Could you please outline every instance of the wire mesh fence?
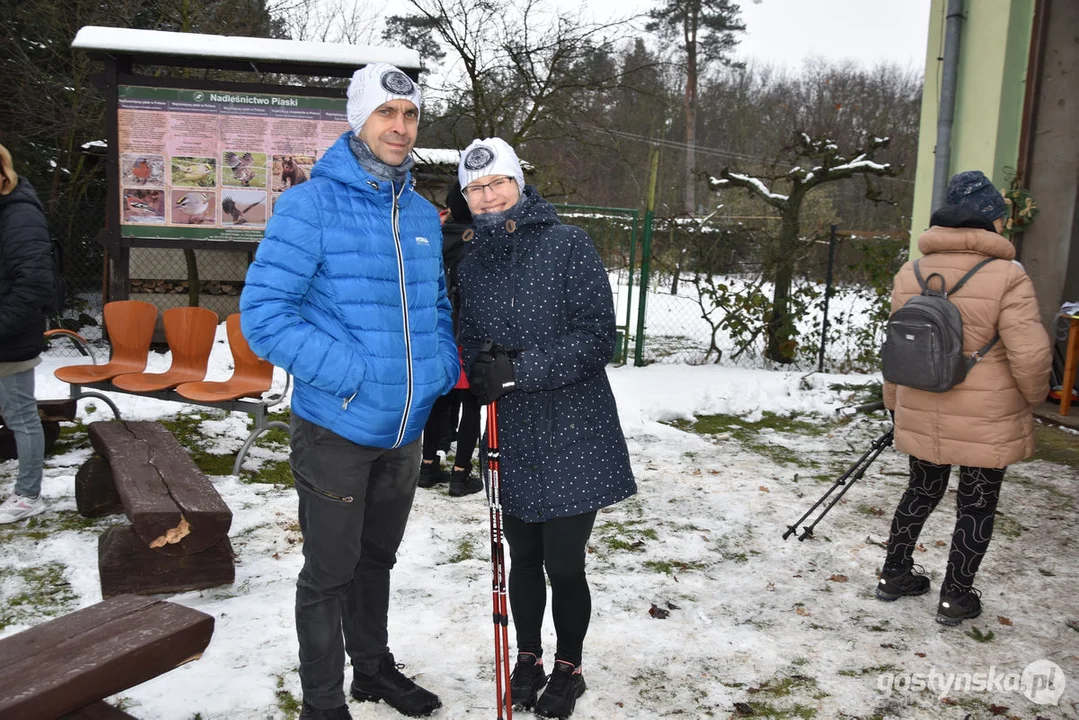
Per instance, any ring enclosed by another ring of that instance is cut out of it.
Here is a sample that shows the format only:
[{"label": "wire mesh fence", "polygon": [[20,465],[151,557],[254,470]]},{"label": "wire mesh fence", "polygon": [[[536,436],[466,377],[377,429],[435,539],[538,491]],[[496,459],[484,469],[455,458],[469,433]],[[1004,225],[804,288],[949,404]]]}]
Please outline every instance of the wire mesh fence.
[{"label": "wire mesh fence", "polygon": [[[577,205],[556,205],[561,220],[588,231],[609,274],[619,336],[613,363],[716,363],[747,367],[776,366],[765,358],[766,321],[772,309],[775,287],[774,227],[743,224],[736,219],[656,218],[649,233],[638,210]],[[906,235],[838,231],[834,243],[825,235],[802,240],[792,261],[793,275],[787,309],[793,317],[794,362],[786,366],[801,370],[816,366],[840,371],[875,369],[892,277],[906,258]],[[161,309],[196,304],[216,311],[221,319],[238,310],[239,297],[252,253],[238,251],[131,248],[129,298],[151,302]],[[61,318],[52,322],[77,331],[109,356],[101,322],[106,273],[105,252],[95,238],[104,221],[104,203],[92,203],[62,237],[69,300]],[[79,354],[75,345],[57,340],[46,351],[66,357]],[[160,329],[154,341],[163,347],[165,341]],[[834,253],[830,283],[828,269],[830,253]],[[826,306],[828,325],[822,332]]]},{"label": "wire mesh fence", "polygon": [[[690,218],[657,218],[647,250],[651,266],[645,300],[638,307],[644,314],[643,337],[632,339],[642,344],[641,362],[708,363],[754,367],[774,367],[779,365],[766,359],[767,325],[775,306],[775,280],[779,266],[788,263],[792,276],[786,302],[792,325],[793,361],[783,366],[801,370],[817,365],[835,370],[873,369],[876,361],[892,278],[906,257],[907,241],[903,234],[838,232],[834,244],[825,236],[801,239],[792,257],[777,257],[773,229],[726,220],[704,222]],[[821,334],[826,305],[829,319],[827,333]],[[834,255],[830,283],[828,274],[830,248]]]}]

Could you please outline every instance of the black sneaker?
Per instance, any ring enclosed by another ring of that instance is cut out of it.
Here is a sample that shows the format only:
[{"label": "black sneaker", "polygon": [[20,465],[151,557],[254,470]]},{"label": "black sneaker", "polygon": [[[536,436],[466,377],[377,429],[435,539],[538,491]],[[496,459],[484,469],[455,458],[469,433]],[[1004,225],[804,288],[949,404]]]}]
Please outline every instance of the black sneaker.
[{"label": "black sneaker", "polygon": [[936,619],[938,623],[949,626],[958,626],[962,620],[976,618],[981,614],[980,591],[974,588],[970,588],[965,590],[959,589],[947,593],[941,592]]},{"label": "black sneaker", "polygon": [[586,690],[586,684],[583,678],[580,666],[575,667],[570,663],[559,660],[555,663],[554,670],[548,679],[546,688],[535,704],[534,715],[551,718],[567,718],[573,713],[576,701]]},{"label": "black sneaker", "polygon": [[886,565],[882,570],[875,591],[877,598],[884,601],[892,601],[904,596],[917,596],[926,593],[930,587],[930,580],[921,566],[910,565],[900,568],[890,568]]},{"label": "black sneaker", "polygon": [[346,704],[342,706],[332,709],[325,709],[315,708],[304,700],[302,710],[299,716],[299,720],[353,720]]},{"label": "black sneaker", "polygon": [[395,664],[391,653],[384,657],[375,675],[366,675],[356,671],[350,689],[351,696],[360,702],[382,700],[401,713],[410,717],[424,717],[430,715],[441,706],[441,701],[436,695],[421,687],[400,672],[401,665]]},{"label": "black sneaker", "polygon": [[448,476],[442,469],[440,464],[437,460],[431,463],[421,463],[420,474],[418,482],[418,487],[423,488],[431,488],[438,484],[448,481]]},{"label": "black sneaker", "polygon": [[535,705],[538,692],[547,684],[547,677],[544,671],[542,660],[532,653],[522,652],[517,655],[517,662],[510,679],[510,687],[513,709],[530,709]]},{"label": "black sneaker", "polygon": [[475,493],[483,490],[484,486],[483,482],[480,478],[472,476],[470,470],[460,470],[453,468],[450,478],[449,485],[449,495],[457,497]]}]

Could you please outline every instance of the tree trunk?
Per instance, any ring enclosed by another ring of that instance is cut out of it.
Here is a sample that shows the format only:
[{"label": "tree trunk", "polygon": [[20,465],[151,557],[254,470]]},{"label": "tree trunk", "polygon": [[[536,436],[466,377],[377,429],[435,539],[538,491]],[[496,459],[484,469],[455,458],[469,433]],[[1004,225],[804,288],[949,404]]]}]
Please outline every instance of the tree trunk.
[{"label": "tree trunk", "polygon": [[684,100],[685,126],[685,140],[686,146],[684,176],[684,202],[686,212],[692,214],[696,213],[695,184],[695,176],[694,171],[696,163],[695,142],[695,124],[697,100],[697,67],[696,46],[695,42],[689,42],[687,46],[687,73]]},{"label": "tree trunk", "polygon": [[789,205],[783,214],[775,259],[773,300],[771,309],[766,320],[767,339],[765,353],[765,357],[777,363],[788,364],[793,362],[796,346],[794,338],[793,319],[790,314],[788,305],[793,277],[797,243],[800,230],[799,215],[802,196],[792,194]]}]

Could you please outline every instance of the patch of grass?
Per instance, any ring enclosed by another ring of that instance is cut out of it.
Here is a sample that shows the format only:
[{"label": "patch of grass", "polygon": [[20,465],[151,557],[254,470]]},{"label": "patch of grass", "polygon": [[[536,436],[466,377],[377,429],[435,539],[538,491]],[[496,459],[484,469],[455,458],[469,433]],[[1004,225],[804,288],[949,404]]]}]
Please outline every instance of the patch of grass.
[{"label": "patch of grass", "polygon": [[284,677],[280,675],[275,675],[277,681],[276,700],[277,707],[288,719],[297,718],[302,709],[302,703],[289,691],[284,688]]},{"label": "patch of grass", "polygon": [[762,415],[761,419],[755,422],[749,422],[744,417],[726,414],[704,415],[698,416],[691,422],[683,420],[673,423],[676,427],[702,434],[715,434],[728,433],[740,440],[749,440],[763,429],[768,428],[781,433],[794,433],[802,435],[818,436],[827,432],[831,424],[823,421],[803,420],[796,417],[788,417],[765,411]]},{"label": "patch of grass", "polygon": [[55,533],[65,531],[88,531],[100,527],[100,518],[85,518],[76,511],[57,511],[32,517],[26,520],[20,527],[19,536],[35,540],[43,540],[54,535]]},{"label": "patch of grass", "polygon": [[456,551],[448,560],[449,563],[460,563],[475,558],[475,548],[473,542],[466,538],[462,538],[457,542]]},{"label": "patch of grass", "polygon": [[59,617],[74,608],[79,597],[65,577],[66,567],[57,561],[20,569],[0,569],[0,586],[16,588],[14,594],[6,597],[0,605],[0,631],[10,625],[44,617]]},{"label": "patch of grass", "polygon": [[1060,428],[1040,423],[1035,423],[1036,448],[1034,458],[1069,466],[1074,470],[1079,470],[1079,442],[1074,434],[1069,433]]},{"label": "patch of grass", "polygon": [[290,487],[294,484],[290,466],[287,460],[280,461],[265,461],[257,472],[241,471],[241,481],[250,484],[262,484],[279,485]]},{"label": "patch of grass", "polygon": [[657,560],[647,560],[642,564],[645,568],[661,574],[673,575],[677,572],[682,572],[692,570],[699,570],[707,567],[707,564],[699,561],[691,562],[687,562],[676,560],[659,561]]},{"label": "patch of grass", "polygon": [[64,454],[79,447],[84,447],[89,446],[87,427],[80,422],[74,423],[61,423],[60,428],[60,435],[47,454],[51,456]]},{"label": "patch of grass", "polygon": [[826,421],[803,420],[796,417],[788,417],[765,411],[759,421],[749,422],[742,417],[724,414],[696,416],[693,421],[679,420],[671,424],[683,430],[703,435],[729,435],[753,452],[769,457],[776,462],[807,467],[820,467],[818,462],[783,444],[762,440],[761,431],[767,428],[779,433],[807,436],[819,436],[829,431],[833,424]]},{"label": "patch of grass", "polygon": [[860,669],[841,670],[837,671],[838,675],[846,677],[859,677],[869,675],[880,675],[886,673],[896,672],[899,669],[895,666],[888,663],[883,665],[859,668]]},{"label": "patch of grass", "polygon": [[1025,529],[1015,518],[1004,514],[998,511],[994,519],[994,532],[1009,538],[1019,538]]},{"label": "patch of grass", "polygon": [[987,643],[992,641],[995,637],[995,633],[990,629],[986,634],[976,627],[973,627],[964,633],[968,637],[979,643]]},{"label": "patch of grass", "polygon": [[614,551],[621,551],[640,552],[644,550],[646,540],[658,541],[658,534],[654,528],[648,526],[645,520],[634,520],[616,521],[605,521],[596,529],[595,534],[601,544],[608,549]]},{"label": "patch of grass", "polygon": [[817,686],[816,679],[800,674],[792,674],[766,681],[757,687],[746,689],[753,699],[746,703],[751,708],[753,717],[784,718],[801,718],[805,720],[811,720],[817,716],[817,709],[797,702],[788,708],[772,702],[777,699],[789,697],[796,691],[803,696],[807,694],[815,700],[826,696]]}]

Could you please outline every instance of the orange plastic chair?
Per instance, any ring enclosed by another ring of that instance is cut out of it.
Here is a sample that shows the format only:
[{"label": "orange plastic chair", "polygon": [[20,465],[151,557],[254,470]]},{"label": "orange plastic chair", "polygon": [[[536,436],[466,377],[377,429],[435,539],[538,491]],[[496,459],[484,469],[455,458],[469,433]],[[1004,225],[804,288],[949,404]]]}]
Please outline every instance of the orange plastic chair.
[{"label": "orange plastic chair", "polygon": [[111,360],[105,365],[76,365],[57,368],[53,373],[59,380],[75,385],[106,381],[126,373],[138,373],[145,369],[158,313],[156,306],[142,301],[126,300],[106,303],[103,310],[104,322],[112,348]]},{"label": "orange plastic chair", "polygon": [[[227,380],[183,383],[174,389],[181,397],[200,404],[218,404],[252,414],[256,425],[245,440],[235,458],[232,474],[238,476],[247,453],[260,435],[273,427],[288,431],[290,425],[279,420],[269,420],[266,409],[282,402],[288,394],[291,379],[287,374],[284,389],[279,393],[263,398],[263,394],[270,390],[273,382],[274,366],[269,362],[258,357],[251,349],[242,333],[239,312],[226,317],[226,330],[234,365],[233,375]],[[241,398],[253,398],[256,400],[245,400]]]},{"label": "orange plastic chair", "polygon": [[113,385],[123,390],[136,393],[158,391],[172,388],[180,384],[200,380],[205,377],[218,321],[218,315],[210,310],[198,307],[179,307],[166,310],[162,315],[167,343],[172,354],[172,362],[169,370],[163,373],[152,373],[140,372],[118,375],[112,379]]},{"label": "orange plastic chair", "polygon": [[186,398],[200,402],[221,402],[245,397],[258,398],[272,386],[274,367],[271,363],[256,356],[244,338],[241,330],[239,313],[233,313],[226,318],[226,328],[228,340],[234,363],[234,372],[228,380],[218,381],[187,382],[176,387],[176,392]]}]

